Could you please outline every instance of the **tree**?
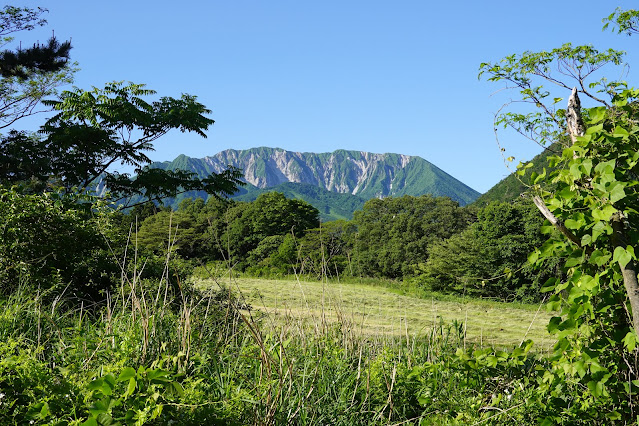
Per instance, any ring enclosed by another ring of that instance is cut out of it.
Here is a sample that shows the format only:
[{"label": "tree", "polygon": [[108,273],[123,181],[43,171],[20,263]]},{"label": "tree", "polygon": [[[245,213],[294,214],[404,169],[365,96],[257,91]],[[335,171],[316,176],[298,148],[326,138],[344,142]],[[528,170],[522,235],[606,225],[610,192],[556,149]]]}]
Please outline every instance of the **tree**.
[{"label": "tree", "polygon": [[429,195],[424,195],[419,197],[405,196],[397,198],[373,199],[367,201],[362,210],[355,212],[353,221],[358,229],[355,251],[362,273],[366,275],[399,278],[415,274],[419,264],[425,262],[428,257],[428,247],[435,241],[445,239],[465,228],[472,217],[466,209],[460,208],[456,202],[444,197],[437,198]]},{"label": "tree", "polygon": [[23,194],[11,189],[0,187],[0,298],[20,289],[25,292],[38,292],[49,300],[62,296],[73,296],[76,300],[88,298],[94,301],[104,297],[103,292],[108,290],[120,275],[120,269],[114,258],[113,248],[117,250],[123,241],[110,224],[110,210],[86,197],[78,204],[78,196],[66,196],[58,194]]},{"label": "tree", "polygon": [[221,240],[226,244],[234,263],[240,262],[242,268],[246,266],[244,263],[252,251],[256,249],[261,241],[270,236],[293,234],[296,238],[302,237],[305,231],[319,226],[319,213],[317,209],[304,201],[287,199],[282,193],[274,192],[269,192],[260,195],[256,200],[250,203],[237,203],[235,207],[229,210],[227,215],[228,221],[228,228]]},{"label": "tree", "polygon": [[429,257],[423,268],[423,273],[420,278],[431,290],[452,292],[504,299],[540,299],[539,289],[546,279],[554,275],[552,265],[546,265],[542,274],[536,271],[527,262],[528,254],[543,243],[544,239],[540,231],[544,219],[531,203],[492,203],[477,211],[477,220],[466,229],[444,241],[434,243],[429,250]]},{"label": "tree", "polygon": [[[591,46],[572,46],[568,44],[552,51],[509,56],[499,63],[481,65],[480,75],[487,74],[489,80],[513,83],[520,93],[521,101],[533,105],[537,111],[525,113],[507,112],[498,117],[498,123],[510,126],[541,143],[556,141],[563,143],[563,152],[548,159],[554,172],[530,175],[532,198],[550,223],[551,238],[529,257],[533,264],[553,256],[565,259],[566,280],[554,278],[547,282],[544,290],[553,293],[548,307],[562,312],[550,321],[549,330],[557,335],[551,367],[540,376],[538,387],[550,421],[598,423],[605,421],[635,421],[639,373],[638,365],[639,293],[635,271],[637,258],[635,247],[639,238],[638,186],[639,166],[639,90],[630,88],[626,82],[596,76],[606,67],[621,64],[624,53],[612,50],[599,51]],[[624,15],[619,10],[608,19],[619,23],[621,33],[633,29],[637,11]],[[555,109],[554,105],[562,100],[542,86],[549,83],[571,95],[566,109]],[[598,106],[581,110],[580,95]],[[567,388],[572,385],[583,390],[578,396],[569,396]],[[541,187],[542,182],[550,182],[551,186]],[[527,165],[518,172],[523,177]]]},{"label": "tree", "polygon": [[[25,49],[20,47],[16,50],[6,49],[0,52],[0,120],[0,129],[7,128],[23,117],[34,114],[39,103],[44,97],[54,95],[58,86],[71,83],[74,70],[69,63],[69,56],[71,48],[70,42],[59,43],[53,36],[46,44],[41,45],[37,44],[32,47]],[[0,46],[4,47],[15,39],[10,34],[22,31],[28,31],[47,23],[41,16],[48,10],[40,8],[35,9],[6,6],[0,12]]]},{"label": "tree", "polygon": [[[179,99],[164,97],[149,103],[142,97],[153,95],[154,91],[146,89],[140,84],[113,82],[101,89],[95,88],[87,92],[77,88],[63,92],[58,100],[50,100],[42,102],[58,113],[46,122],[40,131],[46,137],[40,138],[14,131],[1,142],[4,153],[0,166],[0,180],[11,182],[22,181],[31,177],[67,192],[83,192],[93,189],[99,184],[108,188],[114,201],[126,207],[133,196],[157,200],[189,190],[202,190],[215,195],[229,195],[235,192],[240,184],[241,172],[235,168],[200,179],[194,173],[182,170],[172,171],[146,167],[151,161],[145,153],[153,149],[153,143],[173,128],[185,132],[194,132],[206,138],[205,130],[215,121],[205,116],[211,112],[196,100],[196,96],[182,95]],[[112,165],[125,164],[135,167],[136,178],[110,170]]]}]

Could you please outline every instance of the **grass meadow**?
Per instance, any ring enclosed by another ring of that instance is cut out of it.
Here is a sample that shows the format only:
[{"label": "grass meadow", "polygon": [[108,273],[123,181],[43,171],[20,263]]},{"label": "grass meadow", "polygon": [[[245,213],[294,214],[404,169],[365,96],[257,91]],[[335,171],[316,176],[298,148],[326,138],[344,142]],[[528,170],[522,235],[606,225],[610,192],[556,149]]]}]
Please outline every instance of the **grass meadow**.
[{"label": "grass meadow", "polygon": [[292,279],[226,278],[200,280],[197,285],[203,289],[225,286],[237,292],[258,316],[264,316],[265,322],[273,326],[318,327],[324,323],[341,324],[349,333],[369,338],[389,336],[410,339],[423,337],[442,324],[457,324],[463,327],[466,343],[482,347],[511,348],[530,338],[535,342],[535,352],[547,352],[556,341],[545,330],[551,315],[543,306],[436,295],[425,297],[401,294],[381,285],[351,283],[308,281]]}]

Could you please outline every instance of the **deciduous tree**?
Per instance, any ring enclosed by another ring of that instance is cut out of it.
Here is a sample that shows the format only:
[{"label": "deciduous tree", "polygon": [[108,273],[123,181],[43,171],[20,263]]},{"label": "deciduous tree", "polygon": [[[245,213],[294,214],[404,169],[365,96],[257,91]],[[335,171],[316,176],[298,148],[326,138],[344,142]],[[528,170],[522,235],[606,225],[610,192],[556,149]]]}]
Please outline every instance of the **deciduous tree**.
[{"label": "deciduous tree", "polygon": [[[635,271],[637,242],[639,238],[638,186],[639,166],[639,91],[620,80],[608,80],[602,72],[609,66],[621,64],[624,53],[612,50],[600,51],[590,46],[572,46],[568,44],[552,51],[509,56],[498,63],[481,64],[481,74],[487,74],[490,81],[505,81],[514,85],[521,95],[521,101],[532,105],[536,111],[522,113],[510,111],[498,117],[498,123],[510,126],[541,143],[556,141],[563,143],[563,151],[549,160],[553,173],[531,174],[530,181],[532,198],[551,224],[549,230],[556,230],[549,241],[531,255],[529,260],[535,264],[551,256],[563,257],[567,280],[550,279],[544,289],[551,292],[550,308],[561,312],[549,322],[549,330],[559,338],[552,358],[553,366],[540,377],[539,389],[543,396],[540,401],[548,410],[548,422],[577,421],[591,423],[618,421],[637,421],[636,409],[639,380],[637,358],[637,344],[639,328],[639,290]],[[633,31],[637,11],[617,12],[608,18],[619,23],[621,32]],[[570,95],[567,109],[558,109],[554,106],[563,98],[545,87],[549,84]],[[583,394],[575,397],[562,393],[571,382],[583,388]],[[593,107],[581,109],[580,97],[588,100]],[[551,186],[540,186],[550,180]],[[519,173],[524,176],[525,165]]]}]

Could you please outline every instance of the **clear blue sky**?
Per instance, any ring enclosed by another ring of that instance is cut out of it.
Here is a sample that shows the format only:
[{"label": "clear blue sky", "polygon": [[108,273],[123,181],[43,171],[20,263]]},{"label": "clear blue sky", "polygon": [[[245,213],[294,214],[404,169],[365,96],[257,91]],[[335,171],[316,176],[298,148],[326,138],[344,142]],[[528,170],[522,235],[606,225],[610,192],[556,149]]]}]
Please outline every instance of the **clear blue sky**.
[{"label": "clear blue sky", "polygon": [[[633,63],[632,49],[638,40],[601,31],[601,20],[617,7],[632,8],[631,1],[463,1],[291,0],[129,1],[44,0],[16,1],[9,4],[47,7],[49,25],[41,30],[16,35],[25,44],[47,39],[53,29],[58,39],[72,39],[72,58],[80,64],[74,85],[86,89],[116,80],[144,83],[163,97],[191,93],[212,110],[215,124],[209,130],[207,139],[175,132],[158,141],[151,157],[158,161],[171,160],[181,153],[200,158],[230,148],[239,149],[266,146],[305,152],[327,152],[342,148],[382,153],[389,152],[421,156],[482,193],[508,174],[494,139],[492,122],[495,111],[510,98],[502,92],[492,96],[501,86],[476,79],[480,62],[496,61],[509,54],[557,47],[565,42],[629,50],[628,62]],[[506,133],[502,142],[517,160],[530,159],[541,148]],[[629,81],[637,74],[630,68]]]}]

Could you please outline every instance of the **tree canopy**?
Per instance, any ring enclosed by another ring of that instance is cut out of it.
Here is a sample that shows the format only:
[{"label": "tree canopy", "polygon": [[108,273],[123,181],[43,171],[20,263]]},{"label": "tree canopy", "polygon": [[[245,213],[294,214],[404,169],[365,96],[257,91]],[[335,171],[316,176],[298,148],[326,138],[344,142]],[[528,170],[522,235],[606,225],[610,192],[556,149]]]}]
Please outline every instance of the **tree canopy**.
[{"label": "tree canopy", "polygon": [[[53,37],[44,45],[36,44],[31,48],[3,49],[0,53],[0,129],[7,128],[20,119],[38,112],[37,106],[44,97],[55,95],[57,87],[71,82],[74,70],[69,61],[71,46],[69,41],[61,43]],[[46,25],[46,20],[41,17],[48,10],[40,8],[35,9],[10,6],[5,6],[0,12],[0,47],[5,47],[14,40],[13,33],[31,30],[38,26]]]},{"label": "tree canopy", "polygon": [[396,278],[415,274],[419,264],[425,262],[428,257],[428,247],[432,243],[449,237],[465,228],[473,218],[471,213],[448,198],[425,195],[420,197],[406,196],[397,198],[373,199],[367,201],[362,210],[355,213],[353,220],[359,230],[355,247],[355,253],[359,262],[363,268],[362,272],[367,275]]}]

